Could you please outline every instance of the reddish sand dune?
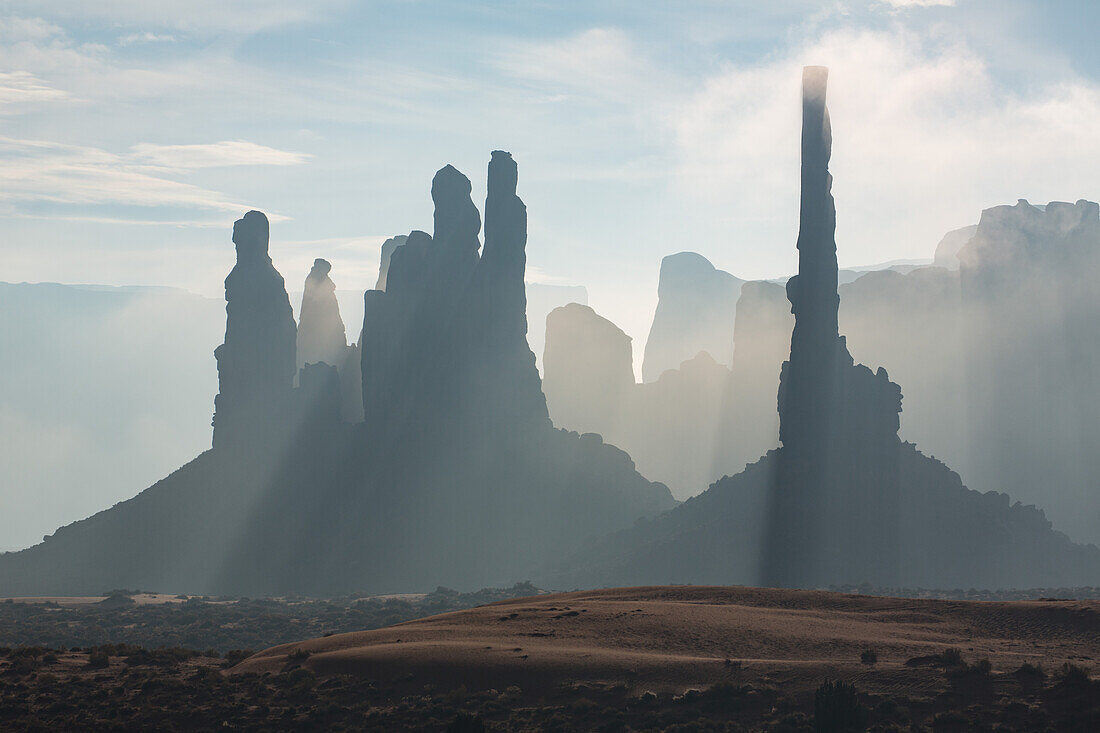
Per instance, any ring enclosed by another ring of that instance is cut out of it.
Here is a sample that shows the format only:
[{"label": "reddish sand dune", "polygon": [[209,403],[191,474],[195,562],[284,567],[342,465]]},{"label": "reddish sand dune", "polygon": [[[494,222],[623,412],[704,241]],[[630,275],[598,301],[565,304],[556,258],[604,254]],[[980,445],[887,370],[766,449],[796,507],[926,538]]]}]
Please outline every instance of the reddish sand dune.
[{"label": "reddish sand dune", "polygon": [[[726,681],[758,681],[797,686],[818,684],[826,676],[858,680],[864,689],[882,692],[918,691],[942,684],[943,671],[933,665],[907,665],[906,661],[957,646],[969,662],[989,658],[996,673],[1016,670],[1025,660],[1052,669],[1067,661],[1100,659],[1100,601],[964,602],[886,598],[819,592],[730,587],[645,587],[561,593],[506,601],[375,630],[337,635],[275,647],[243,661],[234,671],[280,671],[291,653],[305,651],[294,659],[321,675],[351,674],[389,683],[464,685],[470,689],[519,685],[527,694],[548,691],[562,684],[626,684],[631,690],[678,691]],[[860,663],[861,652],[874,648],[879,661],[873,668]]]}]

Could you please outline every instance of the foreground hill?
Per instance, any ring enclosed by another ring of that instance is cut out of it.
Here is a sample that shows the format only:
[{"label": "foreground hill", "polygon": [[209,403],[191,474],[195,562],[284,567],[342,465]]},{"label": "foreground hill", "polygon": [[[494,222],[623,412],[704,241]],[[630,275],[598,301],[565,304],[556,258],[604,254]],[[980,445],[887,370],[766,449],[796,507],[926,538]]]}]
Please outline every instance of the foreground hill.
[{"label": "foreground hill", "polygon": [[[1100,682],[1088,670],[1100,649],[1100,601],[957,602],[846,595],[825,592],[682,586],[614,589],[532,596],[412,621],[371,632],[346,633],[278,647],[248,658],[242,650],[224,654],[116,643],[80,648],[0,647],[0,717],[6,730],[214,730],[406,730],[779,731],[805,733],[817,730],[932,731],[1094,731],[1100,729]],[[260,620],[281,605],[267,600],[224,612]],[[165,603],[183,616],[209,604]],[[354,611],[365,622],[371,614],[357,602]],[[304,635],[323,633],[314,626],[302,624]],[[122,606],[102,615],[127,613]]]},{"label": "foreground hill", "polygon": [[[389,685],[403,681],[418,689],[427,684],[470,689],[518,687],[534,696],[549,694],[563,684],[624,685],[634,694],[702,689],[722,682],[781,682],[791,690],[812,689],[825,677],[856,679],[862,689],[879,692],[932,691],[943,684],[943,665],[936,656],[955,646],[970,660],[988,659],[996,671],[1015,671],[1025,662],[1053,669],[1067,661],[1100,657],[1100,601],[967,602],[886,598],[825,592],[735,587],[656,586],[550,594],[501,602],[370,631],[343,634],[274,647],[242,662],[234,672],[280,672],[293,659],[318,675],[354,675]],[[878,656],[874,666],[861,663],[861,654],[871,648]]]}]

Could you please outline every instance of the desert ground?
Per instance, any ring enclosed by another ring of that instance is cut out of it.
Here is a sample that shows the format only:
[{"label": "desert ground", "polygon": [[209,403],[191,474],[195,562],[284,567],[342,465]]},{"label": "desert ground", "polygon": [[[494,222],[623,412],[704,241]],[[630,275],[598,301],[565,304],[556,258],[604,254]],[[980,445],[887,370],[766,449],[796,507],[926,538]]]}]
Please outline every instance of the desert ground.
[{"label": "desert ground", "polygon": [[[931,692],[943,685],[943,667],[935,660],[948,648],[958,648],[972,663],[987,658],[995,672],[1010,673],[1026,663],[1052,670],[1067,662],[1085,664],[1100,657],[1100,601],[965,602],[885,598],[824,592],[731,587],[650,587],[572,592],[509,600],[370,631],[336,635],[277,647],[258,653],[235,668],[235,672],[277,672],[291,655],[309,654],[301,665],[320,675],[351,674],[389,682],[405,679],[441,686],[476,688],[517,686],[541,696],[565,684],[626,685],[628,693],[681,693],[722,683],[761,682],[811,690],[826,678],[850,680],[871,693]],[[870,649],[878,659],[872,666],[860,659]]]},{"label": "desert ground", "polygon": [[[1100,730],[1100,684],[1092,670],[1100,653],[1100,600],[956,601],[755,588],[673,586],[551,593],[508,599],[364,631],[313,633],[317,638],[278,645],[261,652],[148,648],[121,643],[65,648],[19,646],[0,649],[0,730],[209,729],[217,727],[242,730],[607,731],[1090,731]],[[123,614],[129,623],[149,616],[147,633],[185,623],[188,635],[213,622],[244,626],[271,601],[207,605],[193,599],[185,603],[67,611],[58,604],[46,613],[69,625],[86,613],[88,628],[103,628],[107,614]],[[299,602],[286,604],[287,628],[264,621],[272,634],[327,628],[417,611],[405,598],[322,608]],[[55,635],[58,631],[37,619],[19,628]],[[431,604],[460,603],[468,599],[436,591]],[[31,608],[12,603],[13,620]]]}]

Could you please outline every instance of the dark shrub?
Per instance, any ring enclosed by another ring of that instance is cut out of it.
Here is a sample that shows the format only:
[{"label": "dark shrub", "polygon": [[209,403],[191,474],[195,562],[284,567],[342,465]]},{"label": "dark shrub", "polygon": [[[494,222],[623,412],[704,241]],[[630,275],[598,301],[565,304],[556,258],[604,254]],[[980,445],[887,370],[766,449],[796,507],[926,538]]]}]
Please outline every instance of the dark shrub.
[{"label": "dark shrub", "polygon": [[1055,674],[1058,683],[1064,686],[1071,687],[1087,687],[1090,681],[1088,669],[1066,662]]},{"label": "dark shrub", "polygon": [[10,670],[16,674],[21,675],[29,674],[34,671],[40,666],[40,662],[36,657],[29,655],[23,656],[15,656],[12,660]]},{"label": "dark shrub", "polygon": [[313,672],[307,669],[298,668],[293,670],[286,675],[286,681],[287,685],[293,692],[302,693],[310,692],[316,685],[316,677]]},{"label": "dark shrub", "polygon": [[1014,673],[1015,677],[1022,679],[1035,679],[1042,681],[1047,676],[1040,666],[1033,665],[1025,661]]},{"label": "dark shrub", "polygon": [[861,653],[860,658],[861,663],[865,665],[874,665],[878,662],[877,652],[873,649],[866,649]]},{"label": "dark shrub", "polygon": [[963,714],[957,711],[946,712],[938,713],[933,720],[932,725],[932,730],[936,733],[965,733],[971,730],[971,723]]},{"label": "dark shrub", "polygon": [[939,656],[941,661],[945,666],[952,667],[959,666],[964,663],[961,649],[954,647],[946,648]]},{"label": "dark shrub", "polygon": [[90,653],[89,656],[87,666],[92,669],[102,669],[109,666],[109,658],[106,652],[99,650],[97,650]]},{"label": "dark shrub", "polygon": [[818,733],[843,733],[865,730],[867,723],[867,710],[859,703],[855,687],[842,681],[838,680],[833,682],[827,681],[816,690],[814,702],[814,730]]},{"label": "dark shrub", "polygon": [[254,653],[252,649],[235,649],[227,652],[224,656],[225,661],[224,664],[225,667],[232,667],[249,657]]},{"label": "dark shrub", "polygon": [[447,733],[485,733],[486,728],[480,716],[473,714],[459,712],[447,728]]}]

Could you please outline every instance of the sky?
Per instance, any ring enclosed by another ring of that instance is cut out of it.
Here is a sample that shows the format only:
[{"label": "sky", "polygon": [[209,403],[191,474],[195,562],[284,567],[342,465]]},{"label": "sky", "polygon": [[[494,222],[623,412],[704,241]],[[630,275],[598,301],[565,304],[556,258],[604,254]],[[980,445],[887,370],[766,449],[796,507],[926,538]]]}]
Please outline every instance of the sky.
[{"label": "sky", "polygon": [[773,277],[794,271],[798,205],[799,83],[802,64],[829,65],[839,260],[843,266],[930,257],[944,232],[976,222],[983,208],[1027,198],[1032,201],[1100,199],[1100,44],[1100,2],[1003,0],[859,0],[767,2],[730,0],[537,2],[282,0],[116,0],[112,2],[0,0],[0,280],[165,285],[217,297],[233,260],[231,223],[252,207],[272,218],[272,257],[293,291],[299,289],[314,257],[328,258],[341,291],[373,285],[380,244],[388,236],[431,227],[430,180],[448,162],[470,176],[480,207],[490,151],[508,149],[520,165],[520,193],[529,209],[528,281],[587,286],[590,305],[628,331],[639,355],[654,310],[660,258],[690,249],[744,279]]}]

